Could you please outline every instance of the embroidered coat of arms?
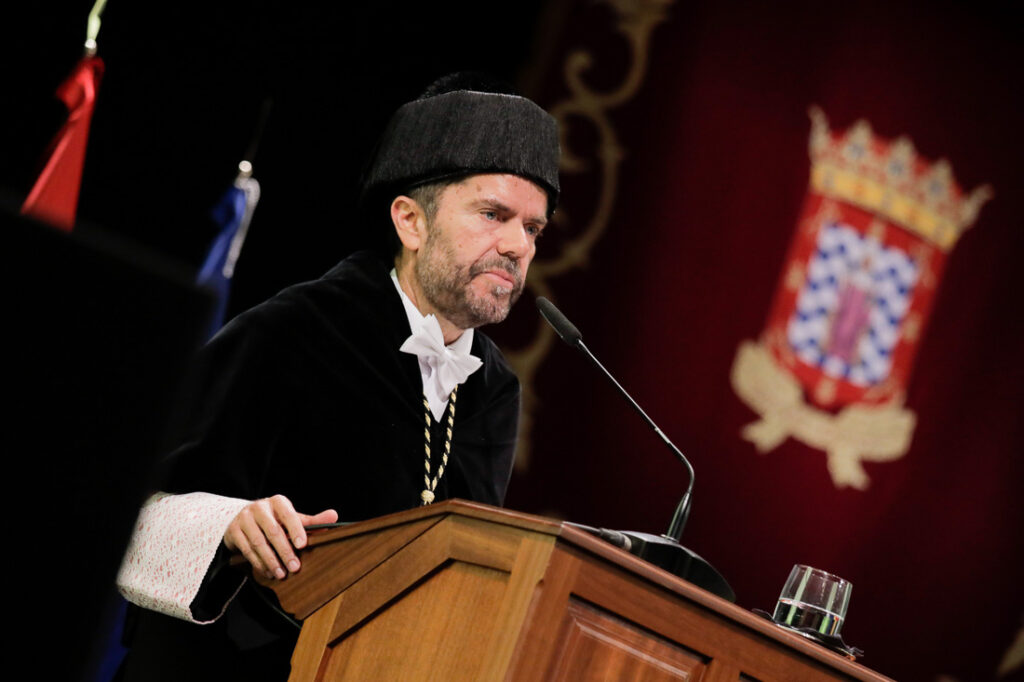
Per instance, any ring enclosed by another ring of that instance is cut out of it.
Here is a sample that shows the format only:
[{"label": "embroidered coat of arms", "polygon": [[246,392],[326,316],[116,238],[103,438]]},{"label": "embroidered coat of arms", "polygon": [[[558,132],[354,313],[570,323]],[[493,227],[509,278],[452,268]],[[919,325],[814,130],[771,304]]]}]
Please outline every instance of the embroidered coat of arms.
[{"label": "embroidered coat of arms", "polygon": [[761,339],[741,342],[732,370],[732,384],[739,397],[761,417],[741,431],[762,452],[770,451],[790,436],[826,453],[828,470],[835,486],[865,489],[870,482],[861,462],[893,461],[907,453],[917,418],[904,404],[908,379],[948,255],[963,232],[975,222],[981,205],[993,195],[987,185],[963,194],[947,161],[930,162],[919,156],[907,137],[888,140],[876,136],[867,121],[859,121],[846,131],[831,131],[822,111],[811,109],[811,178],[804,204]]}]

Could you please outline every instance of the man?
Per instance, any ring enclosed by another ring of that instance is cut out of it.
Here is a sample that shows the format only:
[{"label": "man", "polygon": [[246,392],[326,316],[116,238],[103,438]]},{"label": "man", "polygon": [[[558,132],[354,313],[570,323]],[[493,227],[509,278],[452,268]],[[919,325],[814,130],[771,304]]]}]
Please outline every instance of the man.
[{"label": "man", "polygon": [[[367,252],[348,257],[320,280],[292,287],[233,321],[202,351],[192,389],[199,398],[184,417],[166,488],[175,495],[155,496],[143,511],[118,581],[123,593],[138,604],[184,620],[139,610],[128,638],[133,648],[124,667],[125,679],[234,678],[284,679],[298,630],[267,606],[263,592],[247,584],[231,601],[241,578],[223,565],[230,551],[240,551],[258,572],[280,579],[301,567],[295,550],[305,546],[304,524],[368,518],[455,496],[500,505],[510,476],[519,406],[519,386],[496,347],[474,328],[503,320],[519,295],[539,237],[558,199],[558,140],[554,120],[526,98],[479,91],[449,77],[397,111],[383,137],[365,180],[363,204],[370,215],[386,215],[394,250],[386,260]],[[218,622],[200,627],[184,622]]]}]

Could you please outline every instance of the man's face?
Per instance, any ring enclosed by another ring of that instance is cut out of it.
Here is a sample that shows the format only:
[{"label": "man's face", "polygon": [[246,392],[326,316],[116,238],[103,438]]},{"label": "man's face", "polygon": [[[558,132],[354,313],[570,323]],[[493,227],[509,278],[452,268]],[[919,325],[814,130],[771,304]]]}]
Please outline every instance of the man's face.
[{"label": "man's face", "polygon": [[528,267],[535,253],[536,241],[546,223],[547,194],[535,184],[517,176],[505,174],[472,175],[461,182],[445,187],[439,198],[435,218],[428,223],[426,239],[419,251],[415,265],[415,273],[421,288],[431,306],[458,328],[467,329],[503,320],[521,293]]}]

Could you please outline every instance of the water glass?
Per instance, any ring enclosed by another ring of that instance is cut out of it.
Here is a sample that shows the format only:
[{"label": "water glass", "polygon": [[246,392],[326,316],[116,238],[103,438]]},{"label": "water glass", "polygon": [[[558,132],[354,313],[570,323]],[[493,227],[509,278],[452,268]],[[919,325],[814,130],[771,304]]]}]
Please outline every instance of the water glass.
[{"label": "water glass", "polygon": [[786,627],[799,628],[808,628],[825,636],[838,636],[847,612],[852,586],[850,582],[825,571],[804,565],[795,565],[780,595],[773,616],[775,622]]}]

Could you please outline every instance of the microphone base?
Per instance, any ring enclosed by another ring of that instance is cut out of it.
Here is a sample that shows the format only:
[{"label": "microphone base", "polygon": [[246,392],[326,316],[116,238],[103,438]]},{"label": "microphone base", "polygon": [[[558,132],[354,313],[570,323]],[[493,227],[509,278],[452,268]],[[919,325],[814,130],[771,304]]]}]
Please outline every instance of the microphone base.
[{"label": "microphone base", "polygon": [[629,545],[626,549],[631,553],[693,584],[731,602],[735,602],[735,593],[719,572],[700,556],[668,537],[630,531],[619,531],[630,540]]}]

